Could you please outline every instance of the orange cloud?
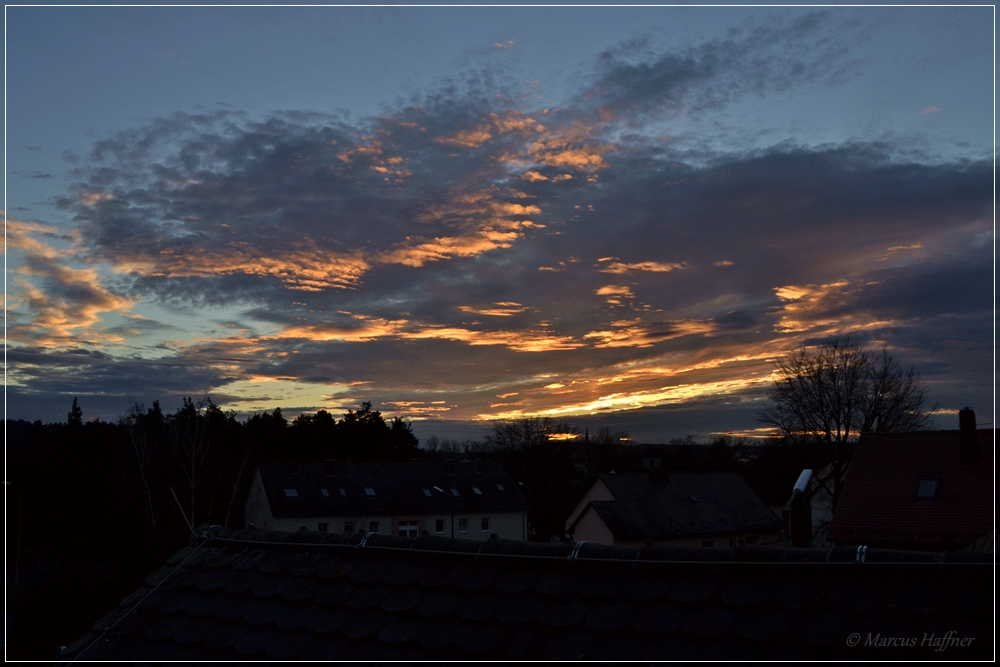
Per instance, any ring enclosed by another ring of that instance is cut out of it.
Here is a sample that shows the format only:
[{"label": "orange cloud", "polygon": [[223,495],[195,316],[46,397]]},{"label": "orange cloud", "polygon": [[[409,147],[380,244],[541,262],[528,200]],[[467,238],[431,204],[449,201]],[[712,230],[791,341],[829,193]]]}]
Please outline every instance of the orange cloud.
[{"label": "orange cloud", "polygon": [[[631,263],[613,262],[599,270],[604,273],[621,274],[631,271],[658,272],[669,272],[680,269],[688,268],[686,263],[664,263],[648,261],[646,262]],[[607,261],[613,258],[605,258],[598,261]]]}]

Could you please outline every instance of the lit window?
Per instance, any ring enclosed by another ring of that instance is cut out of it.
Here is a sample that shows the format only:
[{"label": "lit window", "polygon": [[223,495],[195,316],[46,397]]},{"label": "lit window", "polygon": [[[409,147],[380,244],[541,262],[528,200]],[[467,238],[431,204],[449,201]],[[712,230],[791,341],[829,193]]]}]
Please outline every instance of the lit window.
[{"label": "lit window", "polygon": [[936,497],[938,483],[938,479],[927,479],[923,480],[920,480],[917,492],[917,498],[932,498]]},{"label": "lit window", "polygon": [[324,488],[322,488],[321,491],[321,495],[324,497],[329,497],[329,494],[328,489]]},{"label": "lit window", "polygon": [[320,522],[319,524],[318,522],[318,531],[321,532],[327,532],[328,530],[328,523],[324,522]]},{"label": "lit window", "polygon": [[477,495],[482,495],[482,491],[477,487],[473,486],[475,487],[472,487],[473,492]]},{"label": "lit window", "polygon": [[398,533],[399,537],[417,537],[418,531],[418,520],[411,520],[407,521],[399,521],[399,529]]},{"label": "lit window", "polygon": [[497,484],[497,489],[502,492],[505,490],[503,485],[501,484]]},{"label": "lit window", "polygon": [[285,496],[291,498],[298,497],[298,494],[296,489],[292,488],[293,489],[286,489],[284,490]]},{"label": "lit window", "polygon": [[459,518],[459,533],[468,533],[468,518]]},{"label": "lit window", "polygon": [[430,497],[432,494],[430,489],[428,488],[424,488],[423,490],[423,494],[428,497]]},{"label": "lit window", "polygon": [[365,490],[365,494],[368,496],[375,496],[375,492],[373,488],[367,487],[363,490]]},{"label": "lit window", "polygon": [[353,522],[347,521],[344,525],[344,535],[352,535],[355,531]]},{"label": "lit window", "polygon": [[703,539],[701,542],[701,546],[704,547],[708,547],[710,548],[715,547],[715,540],[714,538],[711,538],[707,539]]},{"label": "lit window", "polygon": [[344,488],[340,488],[339,491],[340,495],[343,497],[347,496],[346,491]]},{"label": "lit window", "polygon": [[379,529],[379,522],[377,521],[371,521],[369,525],[369,532],[376,533],[380,532]]},{"label": "lit window", "polygon": [[454,497],[455,496],[459,496],[460,494],[458,489],[452,486],[451,491]]},{"label": "lit window", "polygon": [[445,523],[444,519],[437,519],[435,523],[435,533],[444,533]]},{"label": "lit window", "polygon": [[490,532],[490,524],[491,522],[489,517],[483,517],[481,520],[481,532]]}]

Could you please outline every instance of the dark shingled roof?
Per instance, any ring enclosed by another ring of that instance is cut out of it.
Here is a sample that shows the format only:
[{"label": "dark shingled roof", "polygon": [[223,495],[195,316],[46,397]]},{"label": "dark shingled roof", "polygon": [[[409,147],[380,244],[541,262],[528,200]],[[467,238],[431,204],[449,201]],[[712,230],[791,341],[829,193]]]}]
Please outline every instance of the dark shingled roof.
[{"label": "dark shingled roof", "polygon": [[[272,513],[276,517],[366,516],[402,514],[432,514],[527,511],[528,504],[503,466],[499,463],[484,461],[480,462],[454,462],[452,475],[447,473],[445,462],[321,463],[260,463],[259,468]],[[296,489],[296,497],[287,497],[285,489]],[[371,488],[375,495],[367,495],[365,488]],[[323,497],[321,489],[326,489],[329,495]],[[428,497],[423,489],[429,490],[432,494]],[[482,494],[476,493],[472,487],[478,488]],[[453,494],[452,489],[458,489],[458,495]]]},{"label": "dark shingled roof", "polygon": [[766,506],[737,474],[726,471],[672,473],[661,479],[650,473],[612,474],[600,475],[601,479],[615,497],[615,501],[593,501],[591,505],[614,535],[616,540],[628,541],[702,535],[716,535],[726,533],[779,531],[783,526],[782,521]]},{"label": "dark shingled roof", "polygon": [[[859,544],[881,543],[920,544],[939,549],[949,546],[968,546],[994,529],[993,429],[976,431],[980,455],[976,463],[962,463],[959,430],[862,435],[844,481],[843,490],[827,534],[828,538]],[[937,494],[934,498],[917,498],[918,485],[922,479],[938,479]]]},{"label": "dark shingled roof", "polygon": [[[181,661],[314,660],[481,660],[586,658],[594,660],[846,660],[989,659],[992,655],[992,555],[978,552],[921,553],[868,550],[863,564],[856,564],[856,549],[811,550],[759,547],[729,549],[625,548],[591,544],[535,544],[495,539],[479,542],[424,536],[416,538],[341,536],[309,532],[229,531],[213,529],[174,556],[136,591],[63,652],[64,659]],[[937,653],[932,646],[873,646],[871,638],[922,638],[930,636],[973,640]],[[860,645],[849,645],[854,632]]]}]

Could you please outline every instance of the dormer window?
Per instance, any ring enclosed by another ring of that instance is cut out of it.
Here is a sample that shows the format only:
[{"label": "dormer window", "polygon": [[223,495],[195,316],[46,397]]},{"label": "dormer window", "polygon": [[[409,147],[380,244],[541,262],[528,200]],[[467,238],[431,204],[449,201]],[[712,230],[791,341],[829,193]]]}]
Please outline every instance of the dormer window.
[{"label": "dormer window", "polygon": [[285,496],[289,498],[293,498],[298,497],[298,494],[296,489],[292,488],[287,488],[285,489],[284,490]]},{"label": "dormer window", "polygon": [[923,479],[919,481],[916,497],[919,499],[932,499],[936,497],[938,486],[938,479]]},{"label": "dormer window", "polygon": [[370,487],[366,487],[364,490],[366,495],[369,496],[376,496],[375,491],[374,489]]}]

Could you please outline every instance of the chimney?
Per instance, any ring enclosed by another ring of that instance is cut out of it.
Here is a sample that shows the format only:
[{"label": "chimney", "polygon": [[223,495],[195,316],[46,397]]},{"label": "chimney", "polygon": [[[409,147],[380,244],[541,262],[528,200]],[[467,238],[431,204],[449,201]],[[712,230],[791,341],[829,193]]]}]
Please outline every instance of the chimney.
[{"label": "chimney", "polygon": [[782,510],[782,518],[785,523],[785,538],[787,546],[800,547],[809,547],[811,543],[812,523],[812,515],[810,498],[807,493],[812,474],[812,469],[803,469],[792,489],[791,496]]},{"label": "chimney", "polygon": [[975,411],[967,406],[959,411],[960,441],[962,463],[967,464],[975,463],[979,459],[980,453],[977,438]]},{"label": "chimney", "polygon": [[447,476],[453,476],[455,472],[455,459],[445,459],[445,472]]}]

